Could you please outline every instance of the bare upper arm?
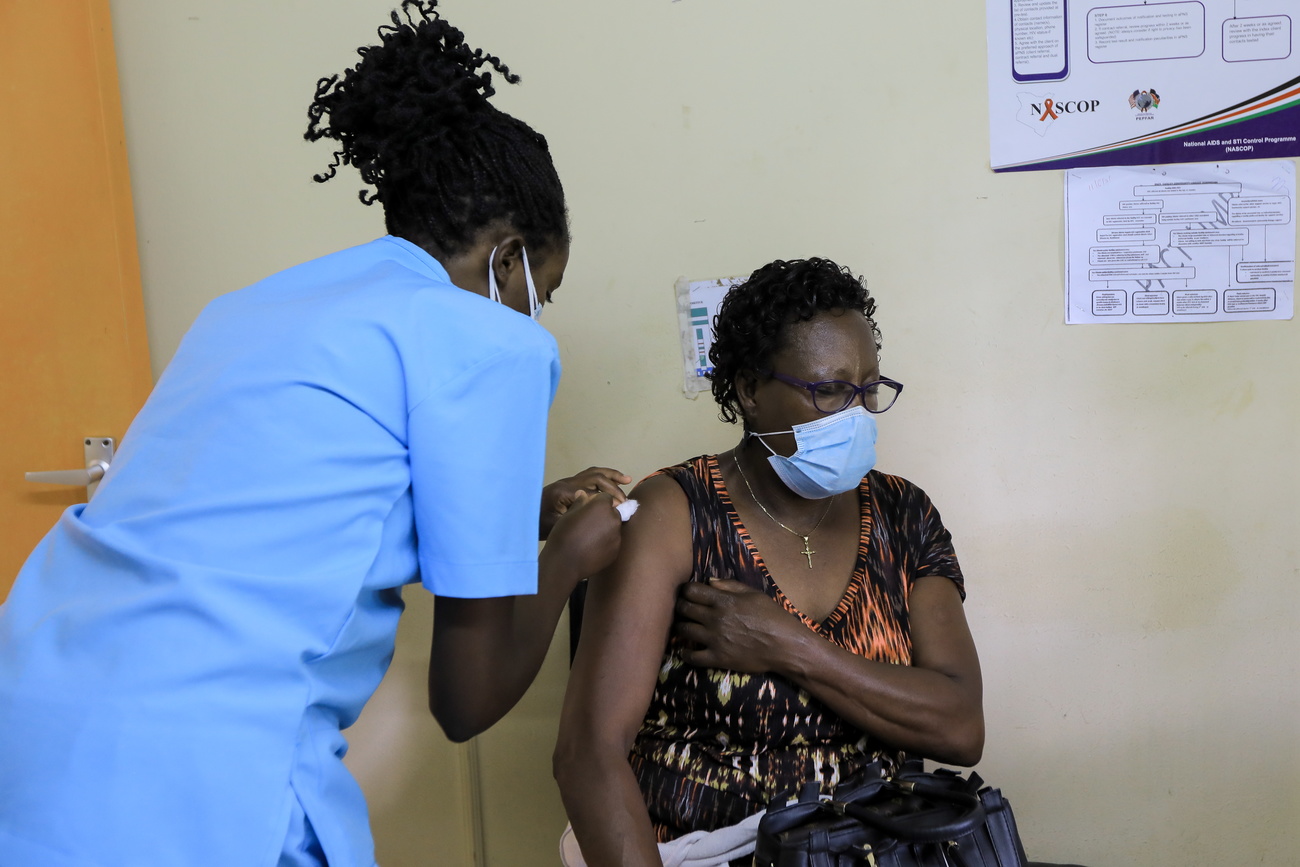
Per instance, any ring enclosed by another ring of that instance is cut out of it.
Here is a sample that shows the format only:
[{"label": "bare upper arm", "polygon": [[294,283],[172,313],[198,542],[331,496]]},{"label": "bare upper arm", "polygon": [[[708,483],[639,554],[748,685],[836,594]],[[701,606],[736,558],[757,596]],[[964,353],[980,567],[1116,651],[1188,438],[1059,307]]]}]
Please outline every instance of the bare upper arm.
[{"label": "bare upper arm", "polygon": [[947,578],[931,575],[916,579],[910,591],[908,608],[912,643],[912,666],[940,672],[974,691],[971,696],[978,700],[982,694],[980,669],[976,648],[967,623],[960,594],[956,586]]},{"label": "bare upper arm", "polygon": [[626,752],[639,728],[652,694],[671,627],[678,586],[688,580],[692,571],[690,510],[682,488],[671,478],[660,474],[641,483],[630,495],[641,503],[635,515],[624,526],[620,554],[613,566],[589,581],[582,630],[566,693],[560,735],[562,746],[567,739],[580,738],[590,747],[602,742]]}]

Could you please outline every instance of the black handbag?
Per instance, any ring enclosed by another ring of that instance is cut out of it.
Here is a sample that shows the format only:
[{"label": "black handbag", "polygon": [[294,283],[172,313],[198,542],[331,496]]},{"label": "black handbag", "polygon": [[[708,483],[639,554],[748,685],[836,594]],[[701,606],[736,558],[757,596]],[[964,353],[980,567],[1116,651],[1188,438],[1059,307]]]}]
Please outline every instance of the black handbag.
[{"label": "black handbag", "polygon": [[805,785],[796,801],[769,808],[759,825],[754,864],[758,867],[1017,867],[1025,867],[1027,861],[1010,806],[997,789],[985,786],[981,778],[973,772],[966,778],[948,768],[926,773],[920,761],[908,761],[897,774],[887,776],[877,761],[841,783],[825,799],[817,782]]}]

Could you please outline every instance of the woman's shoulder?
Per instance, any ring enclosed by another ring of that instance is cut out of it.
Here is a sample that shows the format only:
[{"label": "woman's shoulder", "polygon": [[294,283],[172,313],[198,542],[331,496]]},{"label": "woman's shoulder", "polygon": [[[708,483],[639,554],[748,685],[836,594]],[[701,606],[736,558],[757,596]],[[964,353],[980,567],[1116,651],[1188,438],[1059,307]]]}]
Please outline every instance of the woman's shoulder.
[{"label": "woman's shoulder", "polygon": [[656,470],[648,475],[645,480],[660,477],[666,477],[674,479],[688,476],[692,476],[703,479],[709,476],[711,468],[717,464],[716,456],[707,454],[696,456]]},{"label": "woman's shoulder", "polygon": [[701,503],[706,502],[714,489],[713,480],[717,470],[717,456],[705,454],[697,456],[656,470],[645,477],[636,485],[629,496],[638,500],[642,508],[690,511],[698,511]]},{"label": "woman's shoulder", "polygon": [[917,485],[904,477],[872,469],[864,479],[863,485],[869,487],[879,495],[882,491],[902,497],[915,497],[928,498],[927,494]]},{"label": "woman's shoulder", "polygon": [[863,479],[862,492],[870,495],[878,510],[883,513],[928,513],[936,511],[935,507],[928,494],[919,486],[906,478],[877,470],[873,470]]},{"label": "woman's shoulder", "polygon": [[663,486],[685,495],[686,499],[692,502],[699,502],[709,499],[716,487],[715,481],[720,477],[717,455],[704,454],[693,457],[676,464],[661,468],[652,473],[644,479],[642,484],[654,481],[653,489]]}]

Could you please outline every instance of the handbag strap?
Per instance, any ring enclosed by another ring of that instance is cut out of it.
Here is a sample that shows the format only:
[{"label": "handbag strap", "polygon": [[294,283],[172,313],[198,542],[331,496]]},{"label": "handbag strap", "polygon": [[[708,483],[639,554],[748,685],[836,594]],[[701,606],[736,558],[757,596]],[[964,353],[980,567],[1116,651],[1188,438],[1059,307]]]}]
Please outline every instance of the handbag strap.
[{"label": "handbag strap", "polygon": [[863,781],[856,781],[851,790],[831,800],[821,800],[821,783],[815,780],[806,782],[800,788],[797,801],[789,802],[788,797],[780,799],[788,802],[780,806],[769,806],[759,825],[759,834],[774,836],[826,815],[843,815],[843,803],[870,799],[880,793],[886,786],[886,779],[878,774]]},{"label": "handbag strap", "polygon": [[905,794],[914,794],[932,801],[946,803],[962,808],[961,812],[952,819],[938,823],[924,824],[886,816],[867,807],[853,803],[843,804],[841,809],[846,814],[894,837],[911,842],[936,842],[953,840],[969,833],[984,823],[986,816],[984,808],[978,796],[968,791],[956,790],[940,785],[914,780],[901,781],[893,780],[887,786]]}]

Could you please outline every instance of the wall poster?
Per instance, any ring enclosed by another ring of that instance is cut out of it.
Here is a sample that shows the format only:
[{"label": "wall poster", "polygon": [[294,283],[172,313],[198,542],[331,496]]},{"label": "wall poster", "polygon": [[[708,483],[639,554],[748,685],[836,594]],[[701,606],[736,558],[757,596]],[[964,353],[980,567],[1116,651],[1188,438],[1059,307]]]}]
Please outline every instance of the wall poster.
[{"label": "wall poster", "polygon": [[1295,164],[1289,160],[1166,166],[1070,169],[1065,172],[1066,222],[1066,323],[1126,323],[1195,322],[1293,318],[1296,233],[1295,210],[1296,185]]},{"label": "wall poster", "polygon": [[713,342],[713,321],[725,295],[746,278],[737,276],[693,281],[685,278],[679,279],[675,285],[684,374],[683,387],[685,394],[692,397],[711,389],[711,384],[705,375],[713,370],[708,354]]},{"label": "wall poster", "polygon": [[1169,0],[1165,2],[1110,0],[986,0],[992,168],[997,172],[1111,165],[1137,165],[1294,157],[1300,154],[1300,56],[1295,43],[1300,0]]}]

